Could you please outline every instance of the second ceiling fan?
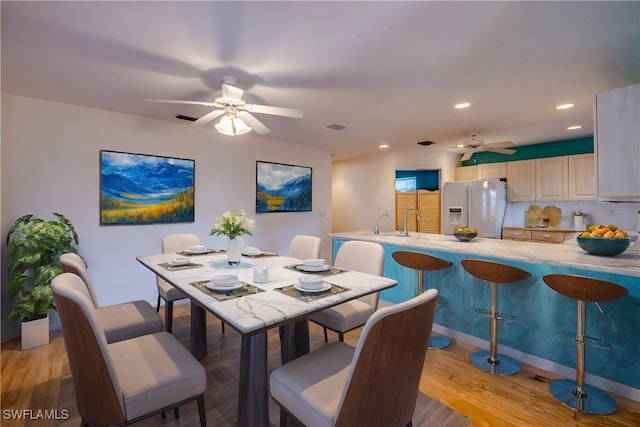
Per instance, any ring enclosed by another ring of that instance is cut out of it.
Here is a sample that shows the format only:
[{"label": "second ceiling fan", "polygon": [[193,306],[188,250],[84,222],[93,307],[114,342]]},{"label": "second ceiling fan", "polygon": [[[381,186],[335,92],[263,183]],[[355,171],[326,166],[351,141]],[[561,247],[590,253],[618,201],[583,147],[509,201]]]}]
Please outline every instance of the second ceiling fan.
[{"label": "second ceiling fan", "polygon": [[215,126],[219,132],[228,135],[240,135],[254,130],[259,134],[266,134],[271,130],[250,113],[267,114],[295,118],[303,118],[303,112],[297,109],[262,105],[248,104],[242,98],[244,91],[236,86],[238,81],[232,77],[224,77],[222,81],[222,93],[212,101],[193,101],[158,99],[146,99],[151,102],[197,105],[217,108],[192,122],[191,126],[202,126],[221,116],[225,115]]},{"label": "second ceiling fan", "polygon": [[484,140],[477,139],[477,132],[470,132],[471,139],[466,142],[462,147],[455,147],[458,148],[464,148],[464,153],[460,161],[468,161],[475,152],[484,151],[488,151],[508,155],[516,153],[515,149],[504,148],[515,145],[513,142],[507,141],[484,144]]}]

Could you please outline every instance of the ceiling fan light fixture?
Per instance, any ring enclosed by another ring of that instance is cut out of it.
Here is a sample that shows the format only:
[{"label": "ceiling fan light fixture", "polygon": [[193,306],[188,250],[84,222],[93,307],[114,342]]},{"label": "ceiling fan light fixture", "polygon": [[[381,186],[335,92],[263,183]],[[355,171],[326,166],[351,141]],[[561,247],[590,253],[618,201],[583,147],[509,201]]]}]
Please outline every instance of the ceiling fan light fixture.
[{"label": "ceiling fan light fixture", "polygon": [[232,117],[228,115],[224,115],[221,119],[215,126],[216,129],[219,133],[230,136],[236,136],[245,134],[253,130],[243,120],[237,117]]}]

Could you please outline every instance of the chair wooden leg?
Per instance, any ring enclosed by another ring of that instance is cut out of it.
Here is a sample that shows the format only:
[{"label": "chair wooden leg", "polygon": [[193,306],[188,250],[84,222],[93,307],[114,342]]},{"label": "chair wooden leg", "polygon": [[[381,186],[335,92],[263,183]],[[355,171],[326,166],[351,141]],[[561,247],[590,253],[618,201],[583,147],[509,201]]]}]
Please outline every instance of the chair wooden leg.
[{"label": "chair wooden leg", "polygon": [[206,427],[206,419],[205,408],[204,399],[203,395],[200,395],[197,400],[198,410],[200,422],[200,426],[202,427]]},{"label": "chair wooden leg", "polygon": [[280,410],[280,427],[287,427],[288,419],[286,411],[284,411],[281,407]]},{"label": "chair wooden leg", "polygon": [[324,341],[327,342],[328,342],[327,328],[326,327],[322,329],[324,329]]},{"label": "chair wooden leg", "polygon": [[172,328],[173,308],[173,302],[171,301],[166,301],[165,306],[165,319],[166,331],[170,333],[172,332]]},{"label": "chair wooden leg", "polygon": [[225,333],[225,325],[223,321],[221,319],[221,323],[222,333]]},{"label": "chair wooden leg", "polygon": [[159,312],[160,308],[161,301],[161,297],[162,296],[158,295],[157,304],[156,311]]}]

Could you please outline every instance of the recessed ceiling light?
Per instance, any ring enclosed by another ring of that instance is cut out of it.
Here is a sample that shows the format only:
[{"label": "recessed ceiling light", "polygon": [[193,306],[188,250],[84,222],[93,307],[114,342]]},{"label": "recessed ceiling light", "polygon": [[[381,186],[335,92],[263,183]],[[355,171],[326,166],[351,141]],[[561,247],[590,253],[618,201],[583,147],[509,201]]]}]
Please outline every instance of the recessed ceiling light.
[{"label": "recessed ceiling light", "polygon": [[454,108],[459,109],[464,109],[470,107],[471,104],[467,102],[464,102],[454,105]]},{"label": "recessed ceiling light", "polygon": [[384,149],[388,148],[390,146],[387,144],[381,144],[380,143],[379,148]]},{"label": "recessed ceiling light", "polygon": [[580,125],[572,125],[567,127],[567,130],[575,130],[580,129],[583,127]]},{"label": "recessed ceiling light", "polygon": [[556,109],[561,110],[568,109],[574,107],[574,104],[570,103],[566,103],[566,104],[557,105],[556,108]]}]

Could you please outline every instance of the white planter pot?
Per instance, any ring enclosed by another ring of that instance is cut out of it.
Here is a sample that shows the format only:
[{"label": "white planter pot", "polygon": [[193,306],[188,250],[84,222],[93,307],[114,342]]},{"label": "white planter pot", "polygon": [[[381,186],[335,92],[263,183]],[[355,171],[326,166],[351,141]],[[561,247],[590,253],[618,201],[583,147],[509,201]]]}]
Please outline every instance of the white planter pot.
[{"label": "white planter pot", "polygon": [[48,316],[44,318],[21,323],[21,349],[26,350],[35,347],[45,345],[49,343],[49,318]]}]

